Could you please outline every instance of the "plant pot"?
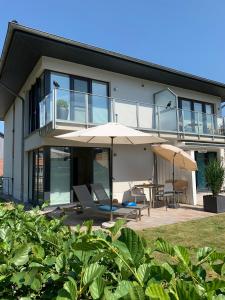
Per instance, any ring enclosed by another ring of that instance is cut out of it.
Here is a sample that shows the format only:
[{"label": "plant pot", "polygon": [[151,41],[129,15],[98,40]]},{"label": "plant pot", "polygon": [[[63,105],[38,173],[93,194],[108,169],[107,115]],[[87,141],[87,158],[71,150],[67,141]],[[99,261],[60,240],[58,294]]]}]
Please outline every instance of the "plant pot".
[{"label": "plant pot", "polygon": [[225,196],[221,195],[216,196],[210,195],[205,195],[204,194],[203,199],[204,210],[208,212],[216,213],[220,213],[225,212]]},{"label": "plant pot", "polygon": [[66,108],[62,106],[58,105],[57,108],[57,119],[63,120],[67,120],[68,118],[68,108]]}]

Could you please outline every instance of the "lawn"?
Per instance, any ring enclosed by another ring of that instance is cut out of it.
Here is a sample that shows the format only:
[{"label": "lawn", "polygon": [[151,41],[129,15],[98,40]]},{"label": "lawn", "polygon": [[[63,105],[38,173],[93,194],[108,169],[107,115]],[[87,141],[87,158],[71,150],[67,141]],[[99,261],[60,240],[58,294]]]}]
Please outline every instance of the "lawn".
[{"label": "lawn", "polygon": [[188,247],[190,249],[207,246],[210,247],[215,248],[220,251],[225,251],[225,214],[222,214],[198,220],[162,226],[155,228],[149,228],[138,232],[149,241],[150,245],[159,237],[164,239],[173,244],[176,244]]}]

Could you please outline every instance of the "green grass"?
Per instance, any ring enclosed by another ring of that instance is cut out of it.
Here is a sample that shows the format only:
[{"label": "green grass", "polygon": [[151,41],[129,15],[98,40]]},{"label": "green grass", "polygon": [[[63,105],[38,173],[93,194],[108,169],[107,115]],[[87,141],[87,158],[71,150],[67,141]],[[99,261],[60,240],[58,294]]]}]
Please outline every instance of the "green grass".
[{"label": "green grass", "polygon": [[158,237],[162,238],[173,244],[180,245],[187,247],[192,250],[196,248],[207,246],[210,247],[215,248],[219,251],[225,251],[225,214],[215,215],[217,216],[208,217],[203,219],[168,225],[143,230],[138,232],[148,240],[151,246]]}]

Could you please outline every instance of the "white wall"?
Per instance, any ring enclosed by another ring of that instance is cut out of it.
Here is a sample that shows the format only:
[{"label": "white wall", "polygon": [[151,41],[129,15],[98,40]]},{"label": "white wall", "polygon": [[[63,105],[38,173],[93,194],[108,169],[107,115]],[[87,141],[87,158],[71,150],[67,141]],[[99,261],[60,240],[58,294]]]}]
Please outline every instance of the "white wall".
[{"label": "white wall", "polygon": [[220,104],[220,98],[210,95],[190,90],[188,90],[172,86],[151,81],[144,80],[137,78],[125,75],[103,70],[91,67],[69,62],[47,57],[43,57],[41,63],[41,69],[47,69],[52,70],[69,74],[76,75],[98,80],[106,81],[110,83],[110,92],[112,97],[136,101],[145,102],[149,104],[153,104],[154,96],[155,93],[167,88],[169,88],[178,96],[216,104]]},{"label": "white wall", "polygon": [[[4,166],[3,173],[4,177],[12,178],[12,157],[13,137],[13,106],[11,106],[5,117],[4,122],[5,122],[4,127],[5,140],[4,143]],[[11,179],[10,182],[8,180],[4,180],[4,184],[3,188],[5,193],[12,193],[12,188]]]},{"label": "white wall", "polygon": [[[120,201],[124,200],[128,200],[130,198],[129,189],[130,188],[129,183],[133,184],[137,183],[141,183],[145,182],[150,179],[153,179],[154,174],[153,163],[153,154],[150,150],[150,147],[145,145],[131,146],[133,145],[116,145],[114,152],[117,156],[114,156],[114,165],[113,163],[114,171],[113,173],[114,177],[114,197]],[[147,192],[147,199],[148,197],[148,190]]]},{"label": "white wall", "polygon": [[[82,65],[46,57],[42,57],[37,64],[26,81],[19,94],[25,95],[37,78],[41,74],[44,69],[48,69],[60,72],[81,76],[88,77],[93,79],[106,81],[110,83],[110,96],[117,98],[146,103],[147,107],[153,104],[154,94],[159,91],[169,87],[175,93],[179,96],[209,102],[215,104],[217,110],[221,100],[217,97],[193,91],[162,84],[111,72]],[[5,142],[4,149],[5,155],[4,176],[13,177],[15,181],[14,188],[14,197],[20,198],[21,188],[21,148],[22,126],[21,114],[22,104],[18,98],[15,104],[15,155],[14,174],[10,173],[12,169],[12,106],[5,117]],[[132,149],[126,151],[122,148],[121,153],[116,159],[116,161],[121,161],[116,172],[117,180],[115,183],[115,193],[121,194],[122,187],[128,187],[127,182],[121,178],[127,175],[130,181],[134,177],[141,181],[147,178],[151,177],[151,169],[146,168],[144,156],[147,155],[141,148],[137,152]],[[41,138],[36,134],[26,140],[26,150],[38,147],[42,145],[61,143],[54,140],[56,139]],[[142,117],[140,121],[148,127],[152,124],[146,117],[152,113],[151,109],[143,106],[141,112]],[[127,121],[132,118],[132,114],[124,107],[124,115],[120,122]],[[28,118],[29,114],[28,105],[26,101],[25,114],[26,133],[28,133]],[[26,180],[28,174],[25,170],[24,177],[25,190],[29,190]],[[24,162],[26,170],[28,165],[27,153],[26,152]],[[135,168],[131,168],[131,164],[135,163]],[[27,191],[25,191],[25,195],[27,195]],[[151,161],[151,154],[149,158]]]}]

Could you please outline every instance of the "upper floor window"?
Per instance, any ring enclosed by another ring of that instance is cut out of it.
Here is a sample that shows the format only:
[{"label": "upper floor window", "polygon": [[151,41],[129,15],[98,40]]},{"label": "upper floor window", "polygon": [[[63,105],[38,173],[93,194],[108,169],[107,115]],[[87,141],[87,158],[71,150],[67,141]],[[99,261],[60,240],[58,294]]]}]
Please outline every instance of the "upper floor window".
[{"label": "upper floor window", "polygon": [[203,133],[206,134],[211,134],[213,130],[214,126],[214,122],[215,122],[213,114],[214,112],[214,108],[213,104],[184,98],[179,98],[178,105],[181,110],[180,111],[180,120],[182,121],[180,125],[182,127],[179,129],[188,132],[195,133],[197,132],[201,134]]},{"label": "upper floor window", "polygon": [[[109,118],[109,106],[108,97],[109,90],[107,82],[100,81],[87,78],[70,75],[52,71],[45,70],[32,87],[29,94],[29,101],[30,111],[29,115],[30,121],[30,132],[40,128],[52,120],[53,112],[52,106],[53,90],[55,91],[54,96],[56,100],[56,120],[61,121],[70,121],[78,123],[86,123],[87,119],[89,123],[100,124],[108,122]],[[43,102],[43,97],[46,100]]]},{"label": "upper floor window", "polygon": [[29,92],[29,132],[32,132],[40,127],[39,125],[40,123],[39,104],[40,102],[45,96],[49,91],[49,85],[48,81],[49,75],[48,77],[48,72],[43,72],[42,74],[36,81],[32,86]]}]

